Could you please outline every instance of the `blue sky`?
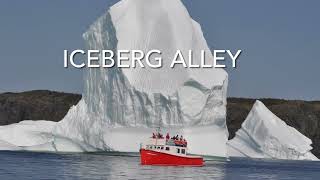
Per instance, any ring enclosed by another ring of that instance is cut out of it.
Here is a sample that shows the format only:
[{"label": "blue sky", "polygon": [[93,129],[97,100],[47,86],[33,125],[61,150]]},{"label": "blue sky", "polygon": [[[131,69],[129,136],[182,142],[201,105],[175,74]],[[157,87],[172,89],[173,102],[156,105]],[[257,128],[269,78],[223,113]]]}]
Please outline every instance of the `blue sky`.
[{"label": "blue sky", "polygon": [[[302,1],[298,0],[286,1],[271,0],[265,1],[257,1],[253,0],[232,2],[228,1],[206,0],[197,1],[193,0],[183,0],[192,17],[202,25],[204,34],[210,46],[219,49],[243,50],[237,69],[226,69],[229,73],[229,96],[258,98],[263,97],[294,99],[320,100],[319,65],[320,33],[320,2],[316,0]],[[46,89],[82,93],[82,70],[63,69],[63,50],[83,48],[82,34],[94,20],[104,13],[117,0],[80,0],[76,1],[58,0],[53,1],[45,0],[30,0],[26,1],[10,0],[2,0],[0,4],[0,92],[15,91],[23,91],[37,89]]]}]

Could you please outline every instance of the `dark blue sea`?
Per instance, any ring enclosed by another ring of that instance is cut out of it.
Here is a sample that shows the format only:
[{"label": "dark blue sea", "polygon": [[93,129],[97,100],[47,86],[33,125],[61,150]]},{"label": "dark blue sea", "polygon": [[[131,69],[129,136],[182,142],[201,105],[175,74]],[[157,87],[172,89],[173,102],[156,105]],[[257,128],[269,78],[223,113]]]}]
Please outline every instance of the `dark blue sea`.
[{"label": "dark blue sea", "polygon": [[100,154],[57,154],[43,153],[21,152],[0,152],[0,180],[11,179],[89,179],[150,179],[154,180],[161,179],[217,179],[234,179],[238,180],[257,179],[296,179],[300,180],[305,179],[320,179],[320,162],[296,161],[260,160],[238,159],[231,159],[228,161],[208,161],[204,167],[164,167],[142,166],[139,163],[139,157],[133,156],[116,155],[99,153]]}]

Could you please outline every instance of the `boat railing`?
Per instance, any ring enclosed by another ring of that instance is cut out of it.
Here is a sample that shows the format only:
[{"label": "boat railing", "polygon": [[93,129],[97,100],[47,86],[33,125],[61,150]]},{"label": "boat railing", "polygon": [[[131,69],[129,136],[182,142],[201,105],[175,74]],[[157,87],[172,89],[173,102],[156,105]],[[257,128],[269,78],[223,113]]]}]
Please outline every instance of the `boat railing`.
[{"label": "boat railing", "polygon": [[176,140],[170,139],[166,141],[166,145],[173,146],[183,147],[187,147],[187,142],[184,140]]}]

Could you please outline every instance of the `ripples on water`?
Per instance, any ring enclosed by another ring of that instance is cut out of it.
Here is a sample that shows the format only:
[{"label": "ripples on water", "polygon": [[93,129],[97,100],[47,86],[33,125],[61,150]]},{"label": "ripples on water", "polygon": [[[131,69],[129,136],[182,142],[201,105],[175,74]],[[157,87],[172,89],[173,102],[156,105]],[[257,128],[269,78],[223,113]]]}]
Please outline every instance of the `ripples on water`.
[{"label": "ripples on water", "polygon": [[270,161],[262,160],[232,159],[229,161],[214,161],[206,162],[206,166],[202,167],[165,167],[143,166],[139,166],[139,157],[121,156],[112,156],[105,154],[54,154],[42,153],[20,152],[0,152],[0,179],[91,179],[167,179],[238,179],[315,179],[320,179],[320,162],[292,161]]}]

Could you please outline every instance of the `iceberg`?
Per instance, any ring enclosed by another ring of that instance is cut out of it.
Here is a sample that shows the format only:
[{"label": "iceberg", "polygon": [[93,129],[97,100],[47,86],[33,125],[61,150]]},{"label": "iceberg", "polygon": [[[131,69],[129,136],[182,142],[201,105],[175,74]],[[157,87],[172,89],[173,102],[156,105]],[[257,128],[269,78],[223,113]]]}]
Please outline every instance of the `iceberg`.
[{"label": "iceberg", "polygon": [[0,126],[0,151],[30,151],[53,152],[89,152],[98,151],[95,148],[83,142],[79,142],[75,140],[72,140],[66,137],[62,137],[52,134],[53,129],[57,123],[49,121],[33,121],[27,120],[22,122],[9,125],[5,126]]},{"label": "iceberg", "polygon": [[23,149],[19,147],[9,143],[5,141],[0,140],[0,151],[19,151]]},{"label": "iceberg", "polygon": [[7,143],[18,147],[27,146],[32,146],[47,143],[52,137],[51,133],[53,129],[56,124],[55,122],[47,121],[33,121],[29,120],[27,121],[23,121],[19,123],[12,124],[4,126],[0,126],[0,141],[7,142]]},{"label": "iceberg", "polygon": [[236,132],[236,136],[232,140],[228,141],[228,155],[238,157],[263,158],[281,159],[296,160],[319,160],[310,152],[312,149],[311,144],[313,142],[295,129],[291,127],[275,115],[260,101],[256,101],[252,109],[246,119],[243,123],[241,128]]},{"label": "iceberg", "polygon": [[[200,25],[191,18],[187,10],[180,0],[122,0],[114,5],[103,15],[89,27],[88,31],[83,36],[86,42],[87,49],[105,50],[136,49],[146,52],[155,49],[162,51],[163,68],[155,69],[147,66],[142,69],[139,65],[135,68],[90,68],[85,74],[85,82],[83,98],[76,106],[72,107],[63,120],[57,123],[52,134],[87,144],[99,150],[106,151],[138,152],[140,143],[152,134],[158,126],[164,132],[168,131],[174,134],[181,134],[189,140],[189,153],[226,157],[226,144],[228,137],[228,132],[226,126],[226,99],[228,80],[228,74],[222,69],[192,69],[176,65],[174,69],[169,66],[176,50],[180,50],[184,56],[188,55],[189,50],[193,51],[195,57],[200,57],[201,50],[206,50],[206,61],[213,61],[213,57],[204,38]],[[200,59],[193,59],[196,64],[200,63]],[[133,63],[129,55],[128,65]]]}]

